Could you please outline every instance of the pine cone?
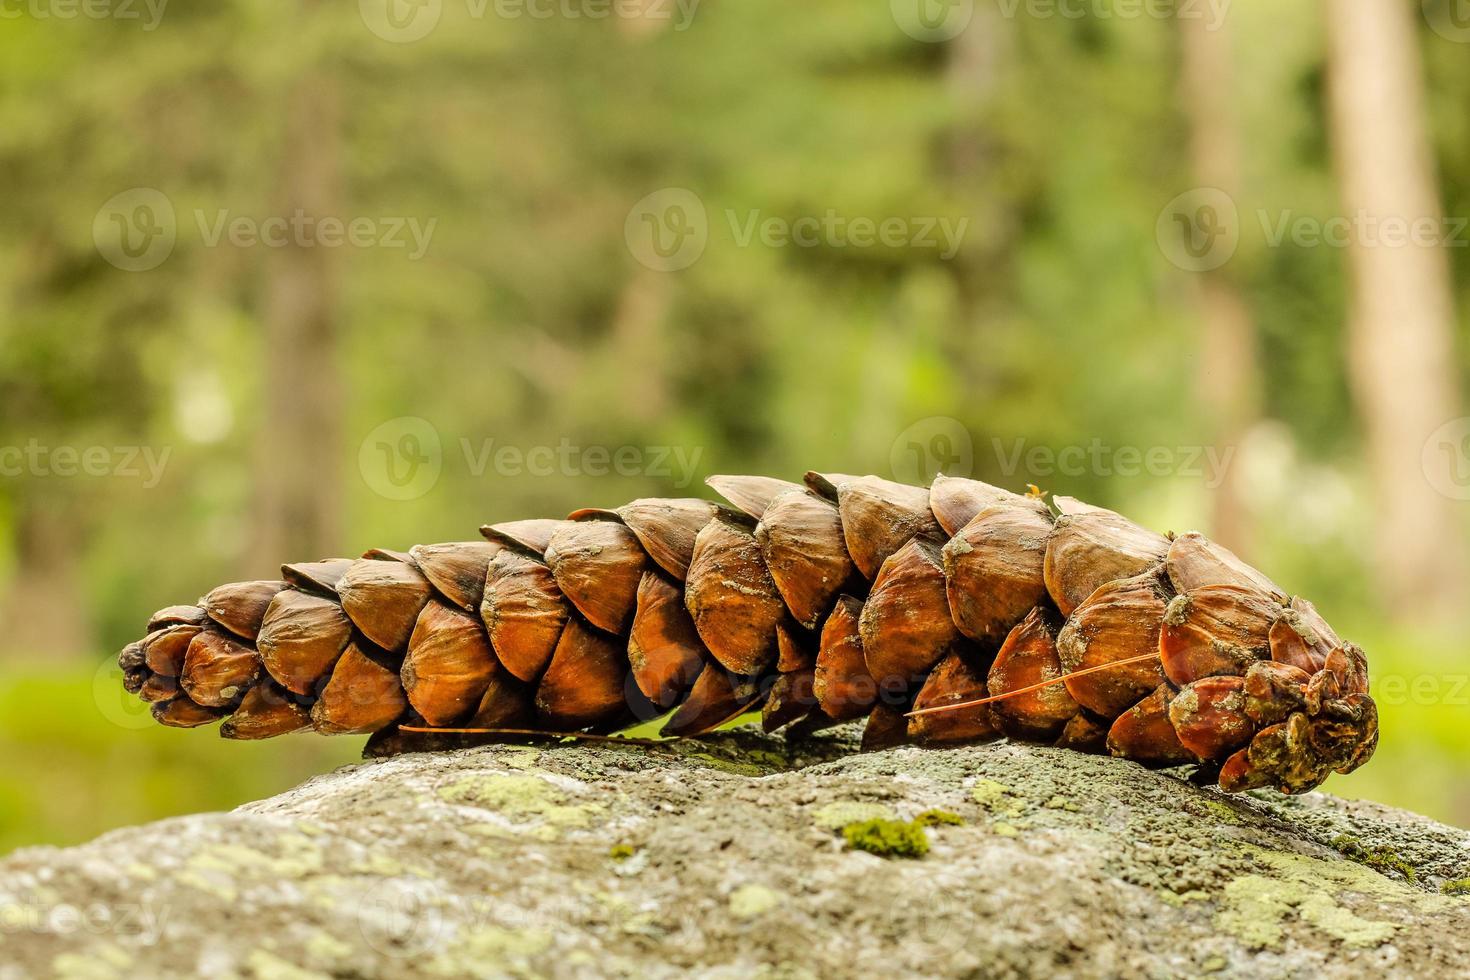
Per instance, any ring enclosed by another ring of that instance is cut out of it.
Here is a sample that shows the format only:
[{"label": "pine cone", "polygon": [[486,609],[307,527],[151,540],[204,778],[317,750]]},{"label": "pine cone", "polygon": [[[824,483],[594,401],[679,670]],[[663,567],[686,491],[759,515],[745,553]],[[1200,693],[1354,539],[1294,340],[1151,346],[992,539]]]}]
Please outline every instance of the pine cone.
[{"label": "pine cone", "polygon": [[1192,764],[1230,791],[1269,786],[1297,794],[1366,763],[1377,743],[1377,718],[1362,650],[1342,642],[1314,609],[1200,534],[1155,535],[1113,512],[1066,498],[1045,502],[965,479],[939,477],[928,490],[871,477],[808,473],[805,486],[765,477],[721,475],[708,481],[734,508],[696,499],[639,500],[619,509],[483,527],[484,539],[282,566],[282,580],[221,585],[193,606],[166,607],[120,656],[126,688],[151,703],[159,723],[190,728],[228,717],[221,734],[249,740],[312,728],[326,734],[371,733],[370,752],[433,744],[434,733],[404,739],[415,729],[607,733],[670,712],[664,733],[695,737],[757,708],[767,729],[801,732],[866,717],[865,746],[949,744],[1005,737],[1118,756],[1156,767]]}]

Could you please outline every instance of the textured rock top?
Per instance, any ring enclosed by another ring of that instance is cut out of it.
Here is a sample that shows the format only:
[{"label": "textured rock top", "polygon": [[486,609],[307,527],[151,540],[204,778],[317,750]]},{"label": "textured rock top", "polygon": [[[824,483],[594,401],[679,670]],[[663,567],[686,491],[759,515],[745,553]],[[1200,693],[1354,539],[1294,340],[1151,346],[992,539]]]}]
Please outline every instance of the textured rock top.
[{"label": "textured rock top", "polygon": [[191,816],[113,832],[81,847],[27,849],[0,861],[0,977],[557,977],[1117,976],[1269,976],[1456,975],[1470,960],[1470,900],[1449,883],[1470,877],[1470,834],[1404,812],[1325,796],[1223,795],[1126,762],[1010,743],[949,750],[907,748],[829,758],[820,741],[796,757],[780,742],[736,732],[717,741],[652,748],[608,745],[502,746],[406,755],[340,770],[234,812]]}]

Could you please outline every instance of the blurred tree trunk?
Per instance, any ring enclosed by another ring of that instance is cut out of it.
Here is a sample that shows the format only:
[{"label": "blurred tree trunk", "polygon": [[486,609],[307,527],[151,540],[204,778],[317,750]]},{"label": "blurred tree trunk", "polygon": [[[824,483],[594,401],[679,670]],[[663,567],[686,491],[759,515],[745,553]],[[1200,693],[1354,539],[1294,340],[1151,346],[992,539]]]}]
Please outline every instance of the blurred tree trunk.
[{"label": "blurred tree trunk", "polygon": [[81,525],[84,519],[71,495],[48,495],[32,485],[16,503],[14,534],[15,574],[7,586],[0,618],[0,635],[4,635],[3,652],[54,662],[88,652],[94,638],[78,564],[86,534]]},{"label": "blurred tree trunk", "polygon": [[[257,506],[252,565],[261,574],[285,560],[311,560],[335,553],[340,539],[338,462],[341,436],[341,395],[337,359],[337,285],[335,249],[309,246],[293,234],[287,247],[270,249],[265,305],[266,351],[266,404],[257,472]],[[280,214],[290,219],[299,212],[312,219],[340,215],[340,105],[335,81],[322,72],[307,72],[288,97],[277,198]]]},{"label": "blurred tree trunk", "polygon": [[[1259,417],[1261,389],[1258,343],[1252,315],[1228,265],[1199,274],[1199,301],[1202,320],[1200,390],[1211,422],[1213,442],[1222,450],[1237,450]],[[1214,29],[1201,17],[1180,17],[1182,92],[1190,133],[1190,150],[1193,178],[1200,186],[1215,188],[1237,200],[1240,188],[1241,140],[1235,110],[1231,41],[1227,17]],[[1212,500],[1211,536],[1246,556],[1251,550],[1250,516],[1243,499],[1241,466],[1226,466]]]},{"label": "blurred tree trunk", "polygon": [[992,4],[977,4],[970,24],[945,45],[944,85],[955,116],[944,146],[943,169],[954,188],[950,199],[958,206],[953,218],[967,217],[970,221],[962,248],[949,264],[955,280],[957,301],[956,322],[948,353],[963,369],[968,386],[981,386],[988,383],[981,365],[986,359],[983,343],[977,343],[976,332],[984,332],[986,322],[1011,298],[1003,284],[1009,285],[1013,258],[1012,247],[1018,236],[1019,226],[1013,195],[1000,192],[995,173],[1000,153],[992,116],[1015,41],[1015,22]]},{"label": "blurred tree trunk", "polygon": [[[1392,608],[1404,616],[1448,612],[1463,602],[1466,574],[1455,502],[1435,490],[1426,477],[1420,455],[1432,432],[1461,413],[1452,348],[1454,316],[1448,259],[1439,244],[1385,243],[1371,224],[1355,232],[1348,253],[1351,284],[1349,315],[1350,380],[1366,431],[1367,451],[1375,486],[1378,565]],[[1349,219],[1438,220],[1442,214],[1427,133],[1420,60],[1414,28],[1415,5],[1396,0],[1327,0],[1330,117],[1344,212]]]}]

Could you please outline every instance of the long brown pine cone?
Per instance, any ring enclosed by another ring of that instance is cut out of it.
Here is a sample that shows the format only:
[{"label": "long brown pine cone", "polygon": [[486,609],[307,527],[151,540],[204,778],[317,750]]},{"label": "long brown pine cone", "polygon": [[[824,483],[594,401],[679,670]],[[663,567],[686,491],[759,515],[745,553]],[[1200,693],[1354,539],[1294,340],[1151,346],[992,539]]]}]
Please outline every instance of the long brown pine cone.
[{"label": "long brown pine cone", "polygon": [[481,528],[484,539],[282,566],[282,580],[221,585],[194,605],[161,609],[119,657],[127,688],[150,703],[160,724],[191,728],[224,719],[223,736],[252,740],[311,728],[326,734],[373,733],[372,746],[391,752],[404,728],[608,733],[669,713],[665,734],[695,737],[755,709],[769,731],[791,726],[796,733],[866,717],[865,746],[941,745],[1006,737],[1116,756],[1159,767],[1192,764],[1230,791],[1269,786],[1297,794],[1365,763],[1377,744],[1377,718],[1362,650],[1341,640],[1313,608],[1199,533],[1160,535],[1073,499],[1019,495],[972,480],[940,477],[927,490],[872,477],[808,473],[804,485],[758,476],[719,476],[708,481],[734,508],[699,499],[639,500],[615,510],[580,510],[565,520],[520,521]]}]

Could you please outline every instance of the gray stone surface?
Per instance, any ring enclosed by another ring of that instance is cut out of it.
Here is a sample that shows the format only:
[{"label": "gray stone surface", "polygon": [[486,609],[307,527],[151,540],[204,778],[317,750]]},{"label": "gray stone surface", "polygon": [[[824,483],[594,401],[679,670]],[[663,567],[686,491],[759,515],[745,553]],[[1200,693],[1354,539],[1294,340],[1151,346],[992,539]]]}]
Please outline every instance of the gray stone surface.
[{"label": "gray stone surface", "polygon": [[[1441,893],[1445,881],[1470,877],[1470,834],[1409,814],[1321,795],[1229,797],[1129,763],[1007,743],[943,751],[908,748],[839,757],[821,745],[794,759],[780,743],[736,733],[716,743],[657,748],[593,744],[482,748],[401,756],[325,774],[288,793],[225,813],[196,815],[113,832],[79,848],[21,850],[0,863],[0,977],[439,977],[1271,976],[1464,976],[1470,968],[1470,899]],[[928,856],[906,860],[846,849],[841,826],[875,816],[909,818],[936,807],[964,821],[930,827]]]}]

